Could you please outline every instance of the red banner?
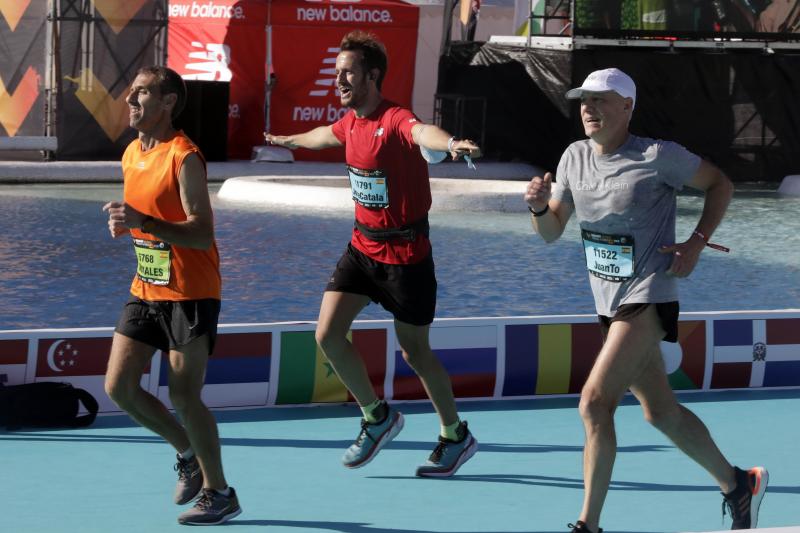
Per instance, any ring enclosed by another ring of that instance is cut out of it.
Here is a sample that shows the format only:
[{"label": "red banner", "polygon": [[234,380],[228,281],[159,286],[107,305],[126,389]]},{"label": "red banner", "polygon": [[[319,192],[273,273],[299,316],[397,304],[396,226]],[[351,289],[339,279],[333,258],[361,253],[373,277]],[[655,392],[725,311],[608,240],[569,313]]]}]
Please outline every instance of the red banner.
[{"label": "red banner", "polygon": [[[353,29],[367,29],[375,33],[386,45],[388,56],[388,72],[381,88],[384,97],[410,108],[413,88],[419,8],[398,0],[324,0],[320,1],[276,0],[272,3],[270,23],[272,36],[272,65],[276,80],[272,91],[270,107],[270,129],[273,134],[287,134],[298,133],[337,121],[347,110],[341,107],[335,85],[335,62],[341,40],[345,33]],[[295,158],[301,160],[344,161],[344,149],[319,151],[295,150]]]},{"label": "red banner", "polygon": [[[278,134],[297,133],[336,121],[343,113],[335,89],[335,60],[341,38],[351,29],[367,29],[377,34],[387,47],[389,69],[381,91],[386,98],[410,107],[413,87],[418,21],[418,7],[395,0],[170,0],[168,46],[169,65],[187,79],[230,81],[228,136],[228,157],[249,159],[252,146],[263,145],[268,38],[271,33],[271,71],[276,76],[271,95],[269,114],[271,132]],[[295,151],[295,158],[303,160],[344,161],[343,151],[329,150],[319,152]]]},{"label": "red banner", "polygon": [[250,159],[251,147],[263,144],[266,54],[266,27],[268,4],[265,0],[170,0],[169,6],[168,65],[186,79],[230,82],[230,92],[228,109],[228,157]]}]

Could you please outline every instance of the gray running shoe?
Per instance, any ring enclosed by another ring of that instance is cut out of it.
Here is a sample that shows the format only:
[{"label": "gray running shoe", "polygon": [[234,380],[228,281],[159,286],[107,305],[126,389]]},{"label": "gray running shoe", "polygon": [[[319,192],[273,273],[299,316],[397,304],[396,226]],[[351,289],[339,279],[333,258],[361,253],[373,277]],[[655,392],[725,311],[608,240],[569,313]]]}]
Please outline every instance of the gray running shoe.
[{"label": "gray running shoe", "polygon": [[384,446],[397,436],[404,426],[404,417],[399,411],[387,405],[387,414],[383,421],[372,424],[363,419],[361,421],[361,430],[355,441],[345,452],[342,461],[346,468],[361,468],[371,461]]},{"label": "gray running shoe", "polygon": [[477,452],[478,443],[469,430],[465,420],[459,427],[457,431],[461,438],[458,442],[439,436],[439,442],[427,461],[417,468],[416,475],[422,477],[448,477],[454,475],[459,468]]},{"label": "gray running shoe", "polygon": [[203,474],[196,456],[186,460],[177,455],[177,462],[174,468],[178,473],[178,480],[176,486],[174,497],[174,502],[179,505],[186,504],[198,496],[203,486]]},{"label": "gray running shoe", "polygon": [[230,493],[227,497],[212,489],[203,489],[200,497],[192,508],[179,516],[177,521],[181,524],[190,525],[216,525],[221,524],[239,515],[241,511],[236,493],[234,489],[230,486]]}]

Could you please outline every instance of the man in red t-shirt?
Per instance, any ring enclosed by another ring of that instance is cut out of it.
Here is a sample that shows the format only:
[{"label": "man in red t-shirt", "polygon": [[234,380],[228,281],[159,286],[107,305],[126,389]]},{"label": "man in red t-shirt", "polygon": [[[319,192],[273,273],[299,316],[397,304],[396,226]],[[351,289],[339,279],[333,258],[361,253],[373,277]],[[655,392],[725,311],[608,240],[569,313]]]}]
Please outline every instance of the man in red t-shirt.
[{"label": "man in red t-shirt", "polygon": [[468,140],[457,140],[437,126],[422,124],[412,112],[384,99],[380,92],[387,65],[385,47],[371,34],[355,30],[344,37],[336,62],[336,80],[342,105],[352,110],[336,123],[299,134],[286,136],[264,135],[268,142],[292,149],[299,147],[314,149],[345,146],[348,171],[355,207],[355,222],[351,241],[332,275],[324,293],[316,333],[317,341],[342,381],[359,403],[364,415],[357,439],[344,454],[343,464],[350,469],[366,465],[403,427],[403,415],[377,396],[362,359],[347,338],[353,320],[371,300],[379,303],[394,315],[396,335],[403,351],[403,357],[419,376],[440,418],[441,428],[438,444],[426,462],[417,468],[417,476],[446,477],[452,474],[477,451],[477,442],[458,415],[449,376],[430,348],[429,329],[434,317],[437,285],[428,232],[427,214],[432,203],[426,163],[419,149],[450,153],[454,159],[461,156],[480,157],[480,148]]}]

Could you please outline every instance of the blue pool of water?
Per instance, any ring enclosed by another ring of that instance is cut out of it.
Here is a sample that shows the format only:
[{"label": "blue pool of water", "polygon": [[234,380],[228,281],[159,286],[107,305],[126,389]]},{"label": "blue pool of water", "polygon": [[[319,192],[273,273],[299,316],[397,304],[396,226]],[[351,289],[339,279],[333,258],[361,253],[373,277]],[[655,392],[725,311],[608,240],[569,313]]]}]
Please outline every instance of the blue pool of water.
[{"label": "blue pool of water", "polygon": [[[111,240],[101,207],[106,201],[121,199],[122,185],[0,185],[0,329],[113,326],[125,300],[135,265],[130,239]],[[531,233],[528,215],[520,213],[432,213],[432,240],[439,284],[437,317],[454,317],[594,313],[577,228],[573,218],[560,241],[547,245]],[[353,212],[341,211],[270,210],[214,199],[217,239],[222,261],[223,289],[222,323],[241,323],[316,320],[324,286],[349,238]],[[737,192],[727,216],[713,239],[733,249],[728,255],[707,248],[695,272],[680,284],[682,310],[693,311],[800,308],[800,198],[781,198],[773,191],[750,188]],[[702,208],[702,197],[689,195],[679,197],[678,236],[685,239],[694,227]],[[359,318],[390,318],[387,312],[371,304]]]}]

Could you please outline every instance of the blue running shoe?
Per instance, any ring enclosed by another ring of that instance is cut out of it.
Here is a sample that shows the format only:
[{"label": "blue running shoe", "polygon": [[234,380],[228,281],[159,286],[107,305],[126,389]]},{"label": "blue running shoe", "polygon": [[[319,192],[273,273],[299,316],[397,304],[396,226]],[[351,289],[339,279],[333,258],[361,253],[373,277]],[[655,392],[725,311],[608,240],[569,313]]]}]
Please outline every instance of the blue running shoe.
[{"label": "blue running shoe", "polygon": [[388,405],[387,415],[382,422],[370,423],[363,419],[361,421],[361,430],[355,441],[346,451],[342,459],[344,466],[348,468],[359,468],[364,466],[372,460],[382,448],[398,435],[404,425],[404,419],[403,414]]},{"label": "blue running shoe", "polygon": [[448,477],[454,475],[459,468],[477,452],[478,443],[469,430],[465,421],[458,427],[458,434],[463,436],[457,442],[440,436],[438,444],[426,462],[417,468],[416,475],[420,477]]}]

